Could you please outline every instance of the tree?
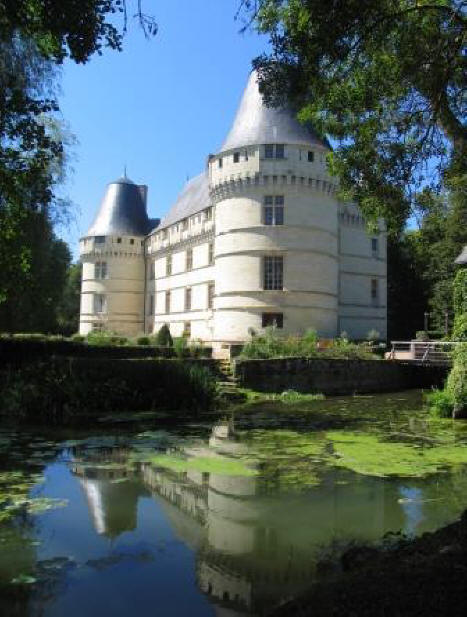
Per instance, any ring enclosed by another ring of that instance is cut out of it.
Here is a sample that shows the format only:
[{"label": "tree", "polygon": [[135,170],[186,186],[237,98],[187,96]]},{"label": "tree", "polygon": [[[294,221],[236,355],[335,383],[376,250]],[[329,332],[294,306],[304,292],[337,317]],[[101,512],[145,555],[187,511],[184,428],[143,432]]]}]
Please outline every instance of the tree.
[{"label": "tree", "polygon": [[[10,303],[27,280],[30,285],[39,264],[33,262],[33,251],[27,241],[28,237],[27,227],[36,215],[42,215],[44,224],[63,214],[63,201],[56,197],[56,188],[62,179],[65,168],[65,142],[63,133],[57,119],[58,106],[55,87],[58,76],[57,66],[67,57],[79,63],[85,63],[95,53],[101,53],[104,46],[120,51],[127,21],[127,0],[0,0],[0,303]],[[153,34],[158,30],[153,18],[143,13],[141,0],[135,0],[137,17],[146,35]],[[118,28],[115,21],[115,12],[123,15],[122,26]]]},{"label": "tree", "polygon": [[82,267],[80,263],[76,263],[70,265],[67,271],[66,279],[61,299],[58,306],[57,315],[57,325],[60,333],[68,336],[79,331],[80,300]]},{"label": "tree", "polygon": [[464,196],[467,184],[465,157],[467,153],[466,102],[465,92],[466,1],[459,0],[242,0],[241,8],[261,32],[269,34],[273,51],[256,59],[254,63],[260,74],[260,86],[267,103],[275,105],[287,101],[296,106],[302,121],[311,121],[319,133],[329,135],[338,144],[329,158],[330,170],[339,177],[342,197],[357,201],[368,219],[386,218],[390,231],[398,232],[416,207],[416,192],[427,186],[439,190],[445,180],[451,178],[462,184]]}]

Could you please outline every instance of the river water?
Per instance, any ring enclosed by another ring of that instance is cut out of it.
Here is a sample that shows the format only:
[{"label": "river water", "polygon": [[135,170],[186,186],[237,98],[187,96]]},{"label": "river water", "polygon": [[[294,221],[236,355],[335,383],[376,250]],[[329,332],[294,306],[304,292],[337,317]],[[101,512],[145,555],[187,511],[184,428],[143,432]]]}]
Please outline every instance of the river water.
[{"label": "river water", "polygon": [[336,572],[339,554],[349,542],[379,542],[390,533],[416,535],[454,520],[467,506],[467,423],[430,419],[422,408],[420,392],[339,398],[290,405],[278,402],[254,404],[219,418],[171,426],[151,426],[102,429],[68,435],[41,430],[0,430],[0,615],[42,617],[213,616],[264,615],[288,599],[299,595],[312,581]]}]

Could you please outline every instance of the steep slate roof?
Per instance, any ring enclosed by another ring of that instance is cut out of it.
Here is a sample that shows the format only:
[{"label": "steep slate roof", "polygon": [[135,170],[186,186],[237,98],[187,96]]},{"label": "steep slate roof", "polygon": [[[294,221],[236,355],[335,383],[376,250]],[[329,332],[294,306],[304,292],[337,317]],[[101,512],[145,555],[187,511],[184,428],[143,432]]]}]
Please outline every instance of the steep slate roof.
[{"label": "steep slate roof", "polygon": [[459,265],[467,265],[467,244],[463,249],[460,255],[456,258],[455,263]]},{"label": "steep slate roof", "polygon": [[209,189],[208,177],[206,171],[189,180],[185,185],[182,191],[173,205],[167,214],[162,220],[158,228],[159,229],[169,226],[176,222],[195,214],[210,206]]},{"label": "steep slate roof", "polygon": [[144,236],[151,230],[151,224],[147,215],[145,189],[137,185],[126,177],[122,177],[113,182],[109,183],[97,215],[86,236],[129,235]]},{"label": "steep slate roof", "polygon": [[250,76],[236,115],[234,122],[221,148],[220,152],[244,146],[259,144],[292,144],[317,145],[330,149],[329,143],[319,138],[310,127],[299,122],[292,110],[285,108],[271,108],[266,106],[259,91],[256,71],[253,71]]}]

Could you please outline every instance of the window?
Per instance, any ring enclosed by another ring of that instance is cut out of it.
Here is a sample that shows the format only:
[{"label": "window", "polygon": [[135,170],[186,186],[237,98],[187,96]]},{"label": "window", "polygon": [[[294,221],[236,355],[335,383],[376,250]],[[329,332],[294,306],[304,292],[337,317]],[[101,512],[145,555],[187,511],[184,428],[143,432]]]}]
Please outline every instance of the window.
[{"label": "window", "polygon": [[168,276],[172,274],[172,255],[170,254],[168,254],[166,258],[166,275]]},{"label": "window", "polygon": [[149,279],[151,280],[155,279],[155,263],[152,259],[150,263],[149,274]]},{"label": "window", "polygon": [[214,303],[215,287],[215,283],[210,283],[208,286],[208,300],[207,304],[208,304],[207,308],[212,310]]},{"label": "window", "polygon": [[240,159],[240,153],[238,152],[234,152],[233,157],[233,162],[235,163],[239,163]]},{"label": "window", "polygon": [[262,328],[270,327],[283,328],[283,313],[262,313]]},{"label": "window", "polygon": [[106,239],[106,237],[104,236],[96,236],[94,240],[96,244],[101,244],[105,243]]},{"label": "window", "polygon": [[283,256],[265,256],[263,259],[263,288],[266,290],[283,290]]},{"label": "window", "polygon": [[264,196],[263,219],[263,224],[268,225],[283,225],[284,221],[284,196],[279,195],[277,196]]},{"label": "window", "polygon": [[191,322],[185,322],[184,325],[183,336],[187,338],[190,338],[191,336]]},{"label": "window", "polygon": [[213,243],[209,243],[208,248],[208,264],[211,265],[214,263],[214,245]]},{"label": "window", "polygon": [[244,160],[247,161],[248,161],[249,157],[248,156],[248,150],[245,150],[244,153]]},{"label": "window", "polygon": [[120,237],[118,238],[117,239],[117,243],[122,243],[122,238]]},{"label": "window", "polygon": [[193,251],[191,248],[186,250],[186,270],[188,271],[192,269],[193,265]]},{"label": "window", "polygon": [[185,311],[190,311],[191,309],[191,296],[192,298],[191,288],[186,288],[185,291]]},{"label": "window", "polygon": [[184,219],[181,225],[182,231],[184,231],[188,229],[189,223],[188,219]]},{"label": "window", "polygon": [[270,159],[274,158],[274,145],[270,144],[266,144],[268,145],[265,145],[265,158]]},{"label": "window", "polygon": [[130,245],[134,245],[134,239],[130,239]]},{"label": "window", "polygon": [[155,311],[154,308],[155,310],[154,294],[150,294],[149,299],[149,310],[148,314],[151,315],[153,315]]},{"label": "window", "polygon": [[372,238],[371,241],[371,248],[372,256],[374,257],[378,257],[379,252],[378,239],[379,238]]},{"label": "window", "polygon": [[169,290],[165,292],[165,312],[166,314],[170,313],[171,309],[171,293]]},{"label": "window", "polygon": [[108,278],[107,266],[107,262],[96,262],[94,268],[94,278],[97,279],[104,279]]},{"label": "window", "polygon": [[221,156],[218,160],[218,168],[222,168],[223,166],[223,160]]},{"label": "window", "polygon": [[94,313],[106,313],[107,311],[107,300],[106,295],[102,294],[94,294],[93,303],[94,301]]},{"label": "window", "polygon": [[274,158],[281,159],[285,158],[285,149],[284,144],[265,144],[265,158],[270,159]]},{"label": "window", "polygon": [[204,212],[204,216],[205,220],[211,220],[212,218],[212,207],[209,208],[207,208]]},{"label": "window", "polygon": [[372,279],[371,282],[371,299],[373,307],[378,305],[379,297],[379,283],[378,279]]},{"label": "window", "polygon": [[308,162],[313,162],[314,160],[314,152],[312,151],[308,151]]}]

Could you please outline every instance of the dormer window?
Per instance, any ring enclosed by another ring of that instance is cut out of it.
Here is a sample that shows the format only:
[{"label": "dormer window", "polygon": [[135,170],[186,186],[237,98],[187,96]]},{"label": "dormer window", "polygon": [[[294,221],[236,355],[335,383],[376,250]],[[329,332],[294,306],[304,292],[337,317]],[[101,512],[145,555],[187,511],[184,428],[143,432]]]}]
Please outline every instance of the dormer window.
[{"label": "dormer window", "polygon": [[105,243],[106,237],[104,236],[96,236],[94,240],[96,244],[101,244]]},{"label": "dormer window", "polygon": [[233,162],[235,163],[239,163],[240,161],[240,152],[234,152],[233,157]]},{"label": "dormer window", "polygon": [[130,245],[134,245],[134,239],[130,239]]},{"label": "dormer window", "polygon": [[122,238],[120,237],[121,238],[117,238],[117,243],[122,243]]},{"label": "dormer window", "polygon": [[314,152],[312,151],[308,151],[308,162],[313,162],[314,160]]},{"label": "dormer window", "polygon": [[223,166],[223,160],[221,156],[218,160],[218,168],[222,168]]}]

